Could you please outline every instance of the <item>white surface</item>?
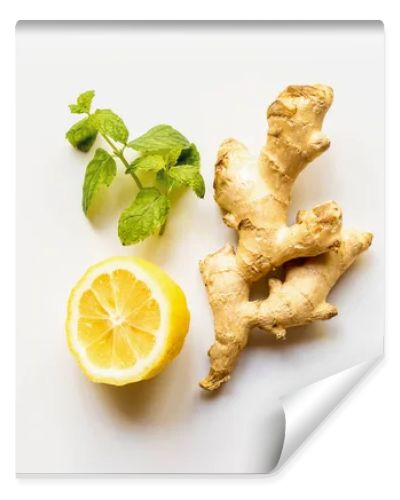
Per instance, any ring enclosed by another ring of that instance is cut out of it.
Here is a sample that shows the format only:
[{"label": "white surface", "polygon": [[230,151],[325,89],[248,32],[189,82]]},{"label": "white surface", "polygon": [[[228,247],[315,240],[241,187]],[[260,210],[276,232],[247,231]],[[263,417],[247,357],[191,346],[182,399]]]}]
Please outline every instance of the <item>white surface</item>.
[{"label": "white surface", "polygon": [[[382,26],[366,29],[290,29],[246,25],[239,30],[225,29],[156,30],[124,27],[114,31],[65,30],[60,28],[36,32],[20,25],[17,42],[18,189],[17,194],[17,330],[18,371],[17,376],[17,472],[31,472],[235,471],[265,472],[271,464],[279,439],[281,421],[275,398],[296,388],[380,353],[383,330],[383,63]],[[332,140],[331,150],[311,165],[296,184],[293,212],[333,197],[344,209],[346,222],[375,232],[374,245],[331,295],[342,314],[336,319],[293,332],[284,346],[260,337],[247,349],[232,381],[217,398],[204,397],[195,384],[207,370],[206,350],[212,339],[212,321],[196,262],[231,237],[211,199],[212,167],[219,142],[231,134],[257,151],[265,133],[265,108],[287,83],[312,83],[318,81],[334,86],[336,99],[323,128]],[[89,264],[104,257],[120,253],[143,255],[166,268],[184,287],[193,313],[190,335],[180,358],[160,377],[140,385],[119,389],[90,385],[79,372],[65,346],[63,325],[68,289]],[[176,205],[164,238],[123,250],[116,237],[117,206],[113,206],[113,194],[120,193],[122,206],[128,202],[132,186],[122,177],[105,197],[104,214],[89,225],[80,211],[80,188],[86,157],[69,149],[63,135],[72,121],[65,106],[85,88],[97,88],[97,107],[109,106],[122,115],[134,136],[156,123],[169,121],[196,143],[201,151],[208,191],[205,203],[188,195]]]}]

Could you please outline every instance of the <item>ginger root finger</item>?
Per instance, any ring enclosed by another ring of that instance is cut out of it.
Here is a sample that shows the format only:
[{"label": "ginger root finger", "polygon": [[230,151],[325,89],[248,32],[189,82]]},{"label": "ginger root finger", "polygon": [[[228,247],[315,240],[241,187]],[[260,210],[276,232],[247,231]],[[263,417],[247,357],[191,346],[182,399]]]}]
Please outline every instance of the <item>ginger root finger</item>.
[{"label": "ginger root finger", "polygon": [[299,265],[289,266],[285,279],[281,286],[272,288],[267,300],[248,302],[246,316],[252,319],[250,326],[255,326],[274,333],[274,329],[279,328],[281,338],[287,328],[304,325],[318,319],[329,319],[337,314],[336,307],[327,303],[326,299],[330,291],[340,277],[352,264],[358,255],[367,249],[372,241],[372,234],[353,231],[347,231],[343,235],[339,246],[330,251],[315,257],[309,258]]},{"label": "ginger root finger", "polygon": [[211,364],[209,375],[199,384],[203,389],[213,390],[218,388],[230,379],[230,375],[241,352],[247,344],[249,326],[242,318],[241,309],[243,305],[248,303],[250,287],[241,274],[237,266],[235,253],[231,245],[225,245],[222,249],[208,256],[200,264],[200,269],[214,316],[215,342],[208,351]]},{"label": "ginger root finger", "polygon": [[[249,301],[249,286],[242,277],[236,265],[236,259],[232,248],[225,247],[217,253],[207,257],[201,265],[201,270],[208,292],[215,322],[216,340],[209,352],[211,366],[208,376],[200,382],[200,386],[207,390],[215,390],[228,381],[241,352],[246,345],[251,328],[258,327],[274,334],[278,338],[285,338],[287,328],[304,325],[317,320],[329,319],[337,314],[336,307],[326,302],[328,294],[337,281],[359,255],[370,246],[373,236],[369,233],[361,233],[354,231],[347,231],[343,235],[338,246],[328,252],[318,256],[307,258],[302,264],[289,267],[283,283],[276,279],[269,279],[270,292],[267,299],[260,301]],[[225,304],[229,304],[229,310],[226,309]]]},{"label": "ginger root finger", "polygon": [[[298,231],[296,227],[287,232],[286,240],[282,241],[282,235],[287,228],[287,216],[293,185],[298,175],[307,164],[329,147],[329,140],[322,134],[321,129],[324,117],[331,104],[333,97],[332,89],[317,84],[316,86],[290,86],[278,96],[277,100],[269,107],[267,114],[269,129],[266,143],[258,159],[252,156],[244,145],[232,138],[223,142],[217,156],[214,185],[216,201],[223,211],[225,223],[238,231],[239,239],[237,253],[238,263],[248,280],[256,281],[275,267],[292,258],[312,256],[325,251],[336,243],[341,227],[341,212],[335,203],[325,204],[332,217],[324,220],[323,216],[316,219],[322,230],[309,231],[310,237],[306,238],[304,232]],[[289,246],[297,250],[291,254],[287,250]],[[312,212],[317,215],[318,206]]]},{"label": "ginger root finger", "polygon": [[290,260],[302,257],[314,256],[324,252],[336,246],[339,242],[339,235],[342,224],[342,213],[340,208],[335,202],[331,201],[314,207],[311,211],[299,211],[296,224],[289,226],[283,225],[275,229],[272,237],[270,230],[256,229],[246,220],[240,227],[240,233],[237,254],[238,265],[248,281],[253,282]]}]

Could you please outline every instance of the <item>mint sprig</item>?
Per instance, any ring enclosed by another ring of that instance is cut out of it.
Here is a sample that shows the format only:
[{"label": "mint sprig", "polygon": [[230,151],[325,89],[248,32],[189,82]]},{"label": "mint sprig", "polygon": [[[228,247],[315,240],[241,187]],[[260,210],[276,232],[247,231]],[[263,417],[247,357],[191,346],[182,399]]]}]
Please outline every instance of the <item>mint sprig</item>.
[{"label": "mint sprig", "polygon": [[[205,184],[200,172],[200,155],[195,145],[189,142],[185,136],[168,124],[157,125],[135,139],[129,141],[129,132],[123,120],[110,109],[97,109],[91,113],[92,101],[96,93],[91,89],[79,95],[75,104],[69,105],[71,113],[87,115],[71,127],[66,134],[67,139],[73,147],[83,152],[90,151],[98,136],[102,137],[109,147],[109,151],[102,148],[97,148],[93,157],[86,167],[82,196],[82,206],[84,213],[88,216],[92,202],[102,186],[109,187],[116,175],[117,169],[116,158],[123,166],[126,172],[134,181],[138,190],[130,206],[121,213],[118,225],[118,235],[123,245],[135,244],[156,233],[163,233],[171,205],[170,197],[173,190],[182,187],[190,187],[198,197],[203,198],[205,193]],[[139,153],[133,161],[126,157],[126,148]],[[147,181],[145,186],[140,176],[145,171]]]}]

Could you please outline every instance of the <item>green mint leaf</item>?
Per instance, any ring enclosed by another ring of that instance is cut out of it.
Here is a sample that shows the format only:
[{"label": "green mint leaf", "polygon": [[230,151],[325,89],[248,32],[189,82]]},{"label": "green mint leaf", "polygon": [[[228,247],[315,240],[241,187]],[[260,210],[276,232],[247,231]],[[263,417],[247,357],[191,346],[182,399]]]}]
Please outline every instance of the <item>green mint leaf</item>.
[{"label": "green mint leaf", "polygon": [[123,245],[128,245],[137,243],[145,239],[149,236],[157,232],[161,226],[165,223],[170,206],[170,202],[167,196],[163,194],[156,188],[144,188],[139,192],[134,201],[128,208],[123,211],[119,219],[118,230],[119,237]]},{"label": "green mint leaf", "polygon": [[89,208],[94,196],[100,187],[102,185],[109,186],[116,175],[116,164],[114,159],[108,152],[101,148],[97,148],[94,156],[87,166],[84,181],[83,188],[82,207],[85,214],[87,214]]},{"label": "green mint leaf", "polygon": [[126,172],[134,172],[139,169],[141,170],[152,171],[157,172],[165,168],[165,161],[161,155],[145,155],[139,157],[132,162]]},{"label": "green mint leaf", "polygon": [[198,197],[203,198],[205,194],[205,184],[203,178],[200,173],[199,167],[192,165],[179,165],[173,167],[168,170],[167,175],[177,183],[181,185],[188,186],[195,192]]},{"label": "green mint leaf", "polygon": [[112,111],[109,109],[97,109],[91,117],[94,126],[102,135],[110,137],[116,141],[125,144],[128,138],[129,133],[122,119]]},{"label": "green mint leaf", "polygon": [[178,159],[177,162],[178,165],[193,165],[199,167],[200,167],[200,155],[198,151],[196,146],[192,143],[189,148],[182,150]]},{"label": "green mint leaf", "polygon": [[189,141],[179,132],[169,125],[159,125],[150,129],[143,135],[128,143],[128,147],[140,152],[158,152],[164,150],[168,150],[176,148],[181,150],[189,147],[190,145]]},{"label": "green mint leaf", "polygon": [[82,113],[89,113],[92,101],[95,95],[95,91],[93,90],[89,90],[79,95],[77,99],[77,103],[75,104],[70,104],[69,106],[71,113],[81,114]]},{"label": "green mint leaf", "polygon": [[161,153],[164,158],[167,169],[175,165],[182,152],[181,148],[173,148],[169,150],[161,152]]},{"label": "green mint leaf", "polygon": [[66,134],[66,137],[72,146],[83,152],[88,152],[92,146],[96,139],[97,133],[96,129],[91,122],[90,118],[84,118],[75,124],[70,128]]},{"label": "green mint leaf", "polygon": [[157,180],[163,188],[164,189],[169,189],[173,184],[174,180],[167,175],[167,171],[164,169],[157,172],[156,177]]}]

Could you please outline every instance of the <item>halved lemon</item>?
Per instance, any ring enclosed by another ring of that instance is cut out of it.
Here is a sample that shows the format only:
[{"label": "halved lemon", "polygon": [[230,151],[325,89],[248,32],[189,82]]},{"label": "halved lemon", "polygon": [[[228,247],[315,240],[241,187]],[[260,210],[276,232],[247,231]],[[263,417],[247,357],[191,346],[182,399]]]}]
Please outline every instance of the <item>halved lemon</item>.
[{"label": "halved lemon", "polygon": [[83,371],[92,381],[116,385],[122,385],[150,378],[157,374],[180,352],[188,330],[190,317],[183,291],[164,271],[152,263],[136,257],[114,257],[102,261],[89,268],[72,290],[69,298],[66,325],[66,333],[69,347]]}]

